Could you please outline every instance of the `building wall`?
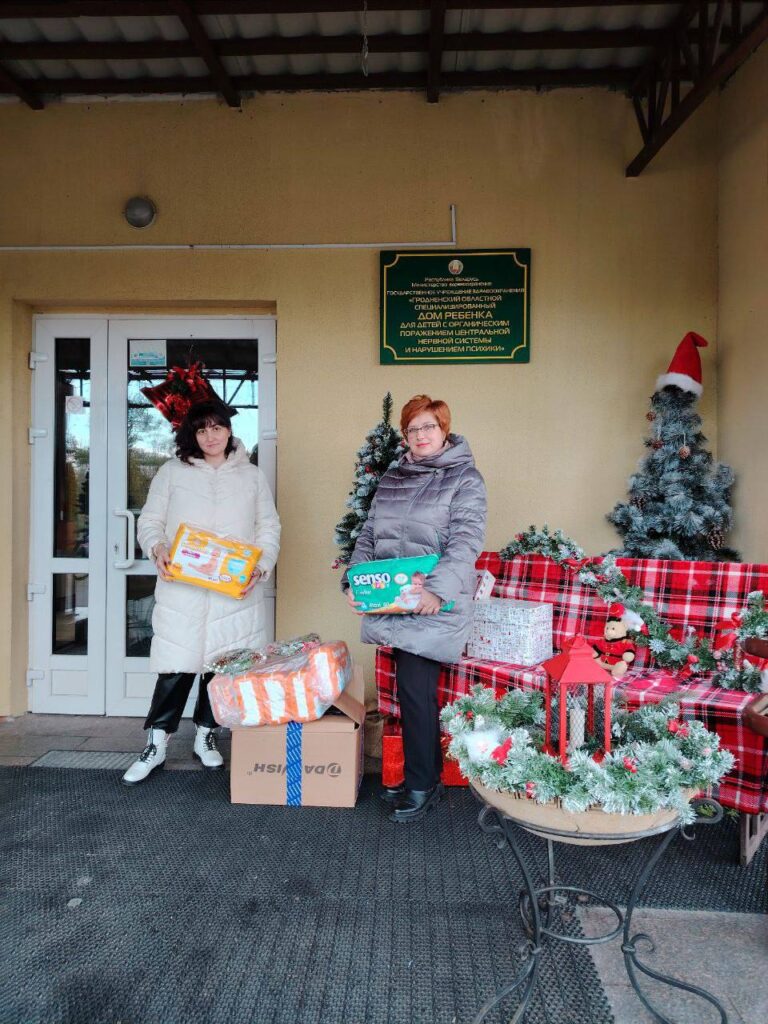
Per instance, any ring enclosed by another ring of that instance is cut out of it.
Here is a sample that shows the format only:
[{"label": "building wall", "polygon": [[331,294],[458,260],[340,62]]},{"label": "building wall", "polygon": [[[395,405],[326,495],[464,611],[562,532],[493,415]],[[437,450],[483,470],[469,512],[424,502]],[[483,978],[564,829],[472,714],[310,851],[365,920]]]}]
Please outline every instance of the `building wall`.
[{"label": "building wall", "polygon": [[[38,114],[14,105],[0,107],[0,243],[25,243],[400,241],[448,238],[448,204],[457,204],[459,246],[532,247],[532,362],[518,366],[383,367],[378,365],[378,257],[375,249],[204,253],[0,254],[0,366],[11,369],[10,400],[0,406],[5,445],[0,456],[8,486],[0,493],[0,529],[16,537],[11,573],[0,579],[0,714],[24,711],[26,541],[30,373],[25,364],[31,312],[58,308],[238,308],[238,304],[275,304],[278,321],[278,504],[284,527],[278,603],[278,635],[309,631],[354,641],[357,626],[338,597],[332,535],[350,485],[355,450],[378,417],[382,395],[391,389],[397,407],[418,391],[446,399],[453,409],[455,430],[467,435],[489,487],[488,548],[498,548],[528,523],[559,525],[592,552],[608,549],[616,538],[603,516],[625,492],[626,478],[642,455],[647,395],[687,329],[715,337],[717,160],[712,143],[715,109],[705,106],[637,180],[626,180],[623,169],[640,145],[630,106],[623,96],[597,90],[490,94],[445,95],[436,106],[415,94],[258,96],[237,113],[210,101],[183,103],[64,104]],[[157,224],[141,235],[123,224],[124,199],[135,193],[152,195],[160,210]],[[705,352],[706,391],[702,405],[708,436],[717,445],[713,347]]]},{"label": "building wall", "polygon": [[768,390],[768,46],[763,46],[740,70],[721,94],[719,116],[719,187],[718,212],[719,292],[719,429],[721,457],[733,466],[738,478],[735,493],[736,528],[732,537],[745,560],[768,562]]}]

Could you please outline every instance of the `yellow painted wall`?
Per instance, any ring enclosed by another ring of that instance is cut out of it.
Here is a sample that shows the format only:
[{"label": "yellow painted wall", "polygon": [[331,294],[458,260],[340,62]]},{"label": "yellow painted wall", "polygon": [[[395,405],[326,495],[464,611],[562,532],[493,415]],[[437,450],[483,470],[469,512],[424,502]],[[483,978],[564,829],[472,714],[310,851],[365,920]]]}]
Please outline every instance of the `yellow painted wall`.
[{"label": "yellow painted wall", "polygon": [[745,560],[768,562],[768,330],[768,46],[763,46],[727,85],[720,98],[719,125],[720,158],[719,177],[719,396],[720,456],[737,471],[737,489],[735,493],[736,523],[733,539]]},{"label": "yellow painted wall", "polygon": [[[445,96],[434,106],[418,94],[269,96],[250,100],[239,114],[212,102],[53,106],[40,114],[15,106],[0,107],[0,243],[403,241],[447,238],[449,203],[457,203],[460,246],[529,246],[533,249],[532,362],[524,366],[379,367],[378,363],[378,259],[376,251],[0,255],[0,367],[12,369],[12,403],[1,403],[3,476],[12,483],[0,493],[0,529],[13,528],[19,541],[11,575],[0,579],[0,714],[24,710],[26,540],[29,372],[25,366],[30,311],[58,306],[151,308],[153,304],[275,302],[278,320],[278,506],[285,526],[278,603],[278,634],[312,630],[353,641],[357,629],[337,595],[332,532],[350,485],[354,451],[377,418],[382,394],[389,389],[398,405],[422,390],[451,403],[456,431],[467,434],[490,490],[489,548],[497,548],[530,522],[561,526],[592,551],[606,550],[616,538],[602,517],[625,492],[626,479],[643,453],[646,401],[681,336],[690,328],[715,338],[717,163],[713,148],[714,108],[704,107],[637,181],[624,178],[624,166],[640,145],[629,103],[617,93],[568,90],[549,94],[511,93]],[[139,235],[121,221],[122,203],[136,192],[152,195],[161,211],[156,226]],[[706,393],[702,405],[708,435],[716,444],[714,347],[705,352]]]}]

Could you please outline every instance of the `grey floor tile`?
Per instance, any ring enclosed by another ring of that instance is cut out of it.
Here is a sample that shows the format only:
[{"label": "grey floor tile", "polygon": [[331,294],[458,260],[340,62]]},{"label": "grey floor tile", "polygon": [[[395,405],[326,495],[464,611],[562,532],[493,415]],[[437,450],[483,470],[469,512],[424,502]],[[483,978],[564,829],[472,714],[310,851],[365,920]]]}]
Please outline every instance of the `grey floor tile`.
[{"label": "grey floor tile", "polygon": [[[676,1024],[720,1024],[720,1016],[716,1009],[699,1000],[675,994],[668,999],[658,1001],[655,1005]],[[633,990],[628,986],[604,986],[616,1024],[656,1024],[657,1019],[647,1011]],[[727,998],[722,1000],[729,1024],[753,1024],[754,1018],[746,1021]],[[649,984],[647,994],[652,995]]]},{"label": "grey floor tile", "polygon": [[[765,1024],[768,1019],[768,920],[764,915],[676,911],[641,908],[634,913],[632,933],[646,932],[657,945],[654,953],[646,953],[638,946],[639,957],[647,966],[707,990],[723,1003],[731,1024]],[[592,958],[611,1001],[617,1024],[651,1024],[653,1018],[643,1007],[628,982],[619,945],[617,941],[591,947]],[[643,978],[640,987],[677,1024],[707,1024],[719,1021],[719,1015],[702,1000]],[[606,911],[591,908],[580,912],[585,930],[594,935],[612,919]]]},{"label": "grey floor tile", "polygon": [[7,735],[81,735],[92,736],[109,734],[116,730],[120,731],[133,727],[138,723],[140,728],[140,720],[129,718],[109,718],[103,716],[43,715],[29,713],[0,723],[0,737]]},{"label": "grey floor tile", "polygon": [[70,750],[80,748],[88,739],[87,735],[68,735],[64,734],[48,735],[36,735],[0,735],[0,754],[21,755],[34,755],[38,756],[52,749]]},{"label": "grey floor tile", "polygon": [[36,756],[30,755],[20,755],[0,754],[0,766],[9,767],[22,767],[30,765],[36,758]]},{"label": "grey floor tile", "polygon": [[86,739],[82,746],[82,750],[99,751],[111,751],[138,752],[143,748],[144,734],[139,732],[133,735],[128,734],[116,736],[97,736]]}]

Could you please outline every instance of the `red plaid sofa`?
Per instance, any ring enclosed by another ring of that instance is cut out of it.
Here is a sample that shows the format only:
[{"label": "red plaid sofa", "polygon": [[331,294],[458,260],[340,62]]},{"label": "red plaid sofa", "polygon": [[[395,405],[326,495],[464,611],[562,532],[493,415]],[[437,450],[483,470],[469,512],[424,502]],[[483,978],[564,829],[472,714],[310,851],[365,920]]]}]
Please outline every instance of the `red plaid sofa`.
[{"label": "red plaid sofa", "polygon": [[[630,583],[641,588],[670,626],[694,627],[701,636],[713,639],[716,623],[744,607],[748,593],[756,589],[768,593],[768,564],[681,562],[621,559],[617,563]],[[485,552],[477,562],[478,569],[488,569],[497,579],[492,596],[553,604],[553,644],[558,650],[566,637],[579,634],[593,640],[602,637],[606,616],[606,604],[595,592],[581,585],[573,572],[561,568],[551,560],[534,554],[503,562],[496,553]],[[738,759],[733,772],[721,783],[718,797],[722,804],[751,814],[768,812],[768,741],[742,724],[742,710],[753,695],[711,687],[703,676],[685,685],[684,713],[701,721],[720,736],[722,742]],[[543,689],[544,674],[540,667],[527,668],[504,663],[464,659],[457,665],[443,667],[439,683],[439,702],[441,707],[478,685]],[[655,668],[646,648],[638,648],[636,661],[621,683],[622,691],[633,704],[656,701],[671,692],[679,692],[682,684],[667,670]],[[376,650],[376,679],[379,711],[399,718],[392,651],[386,647]]]}]

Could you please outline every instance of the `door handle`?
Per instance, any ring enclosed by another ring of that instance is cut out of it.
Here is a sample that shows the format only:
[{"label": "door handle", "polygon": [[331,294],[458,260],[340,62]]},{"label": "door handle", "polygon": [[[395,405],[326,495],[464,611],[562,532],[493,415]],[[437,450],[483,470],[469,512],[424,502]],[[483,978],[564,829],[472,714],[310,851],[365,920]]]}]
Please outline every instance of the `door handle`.
[{"label": "door handle", "polygon": [[135,560],[134,554],[135,550],[135,517],[133,512],[129,510],[114,509],[112,513],[116,516],[125,518],[128,524],[127,537],[126,557],[113,563],[115,568],[120,569],[126,569],[130,567],[134,564]]}]

